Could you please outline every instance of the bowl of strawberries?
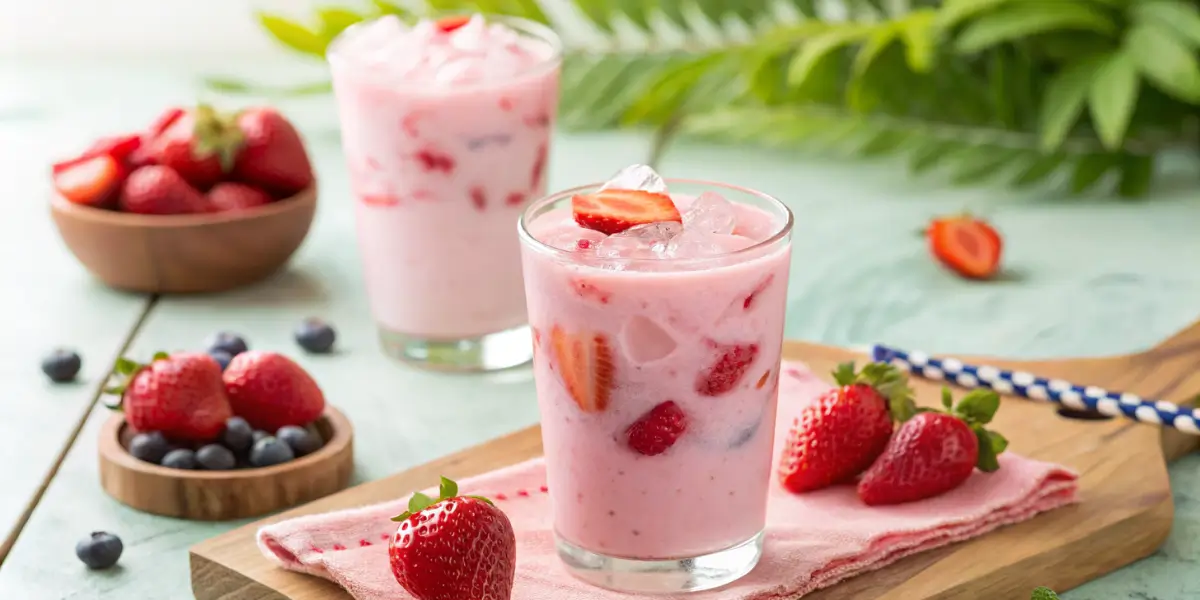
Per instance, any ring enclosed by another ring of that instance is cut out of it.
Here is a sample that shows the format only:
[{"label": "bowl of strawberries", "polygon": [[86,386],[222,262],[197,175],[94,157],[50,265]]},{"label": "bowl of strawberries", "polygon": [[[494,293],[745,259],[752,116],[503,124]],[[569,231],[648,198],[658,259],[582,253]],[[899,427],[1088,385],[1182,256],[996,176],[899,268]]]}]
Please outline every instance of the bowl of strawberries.
[{"label": "bowl of strawberries", "polygon": [[258,281],[281,269],[304,240],[314,218],[317,198],[315,178],[304,142],[295,127],[273,107],[252,107],[230,114],[202,105],[192,108],[171,107],[161,114],[147,130],[100,139],[79,155],[52,165],[51,214],[65,244],[88,271],[113,288],[146,293],[198,293],[223,291]]}]

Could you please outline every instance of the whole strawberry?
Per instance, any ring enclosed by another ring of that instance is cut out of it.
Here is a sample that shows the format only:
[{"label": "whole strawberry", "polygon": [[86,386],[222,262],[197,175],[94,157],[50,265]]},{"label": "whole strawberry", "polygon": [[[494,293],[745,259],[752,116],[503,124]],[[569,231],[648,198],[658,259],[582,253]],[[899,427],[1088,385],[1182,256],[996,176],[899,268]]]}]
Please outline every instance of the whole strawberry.
[{"label": "whole strawberry", "polygon": [[293,125],[273,108],[261,107],[244,110],[238,115],[236,122],[244,141],[233,168],[233,175],[237,180],[269,191],[279,198],[292,196],[313,184],[313,171],[302,139]]},{"label": "whole strawberry", "polygon": [[832,373],[838,387],[829,391],[804,408],[789,433],[780,464],[779,474],[782,485],[792,493],[802,493],[849,481],[869,467],[883,451],[892,435],[894,421],[907,419],[915,409],[905,375],[894,367],[883,363],[869,363],[857,374],[853,363],[843,363]]},{"label": "whole strawberry", "polygon": [[165,166],[152,165],[139,168],[129,175],[124,183],[119,200],[120,209],[126,212],[141,214],[158,215],[189,214],[207,212],[207,202],[203,194],[193,187],[173,169]]},{"label": "whole strawberry", "polygon": [[149,366],[124,358],[117,360],[114,375],[122,380],[115,386],[106,388],[106,392],[121,397],[117,408],[123,411],[130,426],[139,431],[156,431],[171,439],[199,441],[210,441],[218,436],[233,413],[225,392],[220,367],[214,359],[206,353],[157,353]]},{"label": "whole strawberry", "polygon": [[232,212],[248,210],[271,203],[272,199],[268,194],[256,188],[243,184],[230,182],[216,184],[207,194],[209,212]]},{"label": "whole strawberry", "polygon": [[943,389],[943,402],[946,412],[924,409],[901,425],[881,456],[864,474],[858,484],[857,492],[861,500],[868,505],[885,505],[905,503],[940,495],[965,483],[976,467],[985,472],[993,472],[999,468],[997,457],[1007,447],[1007,441],[1000,434],[986,430],[983,426],[991,421],[1000,404],[999,396],[993,391],[977,390],[968,394],[953,408],[949,389]]},{"label": "whole strawberry", "polygon": [[484,497],[459,497],[457,483],[442,477],[439,499],[434,500],[420,493],[414,494],[409,503],[409,511],[392,520],[401,522],[389,544],[390,565],[397,582],[417,600],[510,600],[516,568],[516,547],[514,530],[506,515]]},{"label": "whole strawberry", "polygon": [[232,124],[232,119],[219,113],[210,106],[201,105],[178,114],[150,140],[148,158],[152,163],[172,168],[193,186],[201,190],[206,190],[224,178],[225,174],[231,170],[242,143],[240,130]]},{"label": "whole strawberry", "polygon": [[322,391],[310,375],[299,365],[287,357],[273,352],[257,351],[248,351],[239,354],[232,359],[223,374],[224,386],[234,413],[244,418],[255,429],[274,431],[286,425],[304,426],[317,419],[324,412],[325,401]]}]

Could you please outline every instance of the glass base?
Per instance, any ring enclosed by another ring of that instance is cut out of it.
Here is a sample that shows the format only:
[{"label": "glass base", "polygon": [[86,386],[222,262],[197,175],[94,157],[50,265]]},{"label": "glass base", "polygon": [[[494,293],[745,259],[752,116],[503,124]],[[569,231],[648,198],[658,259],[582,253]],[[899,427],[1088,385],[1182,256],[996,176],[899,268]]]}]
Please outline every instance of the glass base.
[{"label": "glass base", "polygon": [[454,340],[437,340],[420,338],[380,328],[380,340],[385,353],[390,356],[412,365],[433,370],[455,372],[484,372],[502,370],[526,364],[532,360],[533,352],[530,328],[526,325],[474,338]]},{"label": "glass base", "polygon": [[556,536],[557,553],[569,572],[574,576],[590,584],[615,591],[650,594],[666,594],[710,590],[730,583],[749,573],[761,558],[764,536],[761,532],[750,539],[724,550],[695,558],[659,560],[642,560],[610,557],[582,549]]}]

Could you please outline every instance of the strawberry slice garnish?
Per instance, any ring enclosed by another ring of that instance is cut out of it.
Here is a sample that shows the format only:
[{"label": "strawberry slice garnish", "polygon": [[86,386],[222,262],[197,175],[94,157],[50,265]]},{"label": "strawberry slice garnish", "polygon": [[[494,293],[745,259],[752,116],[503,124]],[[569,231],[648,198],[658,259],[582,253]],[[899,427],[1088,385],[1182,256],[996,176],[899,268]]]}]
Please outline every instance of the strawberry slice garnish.
[{"label": "strawberry slice garnish", "polygon": [[572,208],[575,221],[582,227],[595,230],[610,235],[624,231],[638,225],[662,222],[675,222],[682,223],[681,215],[668,195],[640,190],[609,189],[590,194],[575,195],[572,199]]},{"label": "strawberry slice garnish", "polygon": [[603,412],[608,406],[613,385],[614,371],[613,355],[606,336],[600,333],[589,332],[568,333],[556,325],[551,331],[550,340],[553,353],[559,366],[559,371],[568,392],[583,412]]},{"label": "strawberry slice garnish", "polygon": [[716,347],[718,354],[716,361],[709,367],[699,374],[696,384],[696,391],[700,394],[706,396],[718,396],[727,393],[735,388],[757,356],[759,349],[757,344],[743,344],[719,345],[714,342],[710,342]]},{"label": "strawberry slice garnish", "polygon": [[455,15],[442,18],[436,21],[435,24],[438,29],[446,33],[452,32],[466,25],[470,20],[470,15]]},{"label": "strawberry slice garnish", "polygon": [[1000,234],[987,222],[968,215],[935,218],[926,230],[931,252],[938,261],[961,276],[970,279],[988,279],[994,276],[999,270],[1003,246]]},{"label": "strawberry slice garnish", "polygon": [[629,426],[626,431],[627,443],[630,448],[639,453],[648,456],[659,455],[671,448],[686,431],[688,423],[686,415],[674,401],[666,401],[656,406]]},{"label": "strawberry slice garnish", "polygon": [[105,153],[60,167],[56,167],[53,176],[54,187],[61,195],[72,203],[95,207],[107,206],[114,200],[125,176],[124,170],[115,158]]}]

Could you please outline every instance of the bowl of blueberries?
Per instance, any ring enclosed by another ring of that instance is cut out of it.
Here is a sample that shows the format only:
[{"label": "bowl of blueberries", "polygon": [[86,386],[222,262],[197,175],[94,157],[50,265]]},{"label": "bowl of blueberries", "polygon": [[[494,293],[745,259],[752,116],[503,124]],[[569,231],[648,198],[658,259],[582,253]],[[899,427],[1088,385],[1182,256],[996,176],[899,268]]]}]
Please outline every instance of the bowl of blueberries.
[{"label": "bowl of blueberries", "polygon": [[[241,336],[224,332],[212,336],[205,351],[160,353],[144,364],[124,357],[118,361],[106,391],[115,400],[109,407],[120,409],[105,423],[99,438],[101,485],[112,497],[136,509],[160,515],[197,520],[229,520],[258,516],[314,500],[347,487],[353,471],[353,429],[342,413],[326,403],[318,383],[296,361],[276,352],[252,350]],[[317,320],[307,320],[297,330],[297,341],[310,355],[332,352],[333,328]]]}]

